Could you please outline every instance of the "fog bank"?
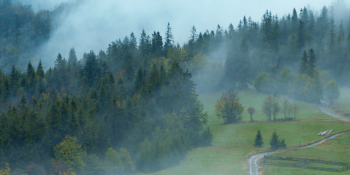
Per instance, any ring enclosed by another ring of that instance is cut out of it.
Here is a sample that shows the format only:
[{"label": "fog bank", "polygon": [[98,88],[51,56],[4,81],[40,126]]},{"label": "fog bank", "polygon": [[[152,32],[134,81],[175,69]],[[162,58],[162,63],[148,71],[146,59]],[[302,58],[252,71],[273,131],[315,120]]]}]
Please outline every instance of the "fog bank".
[{"label": "fog bank", "polygon": [[[106,49],[109,43],[120,38],[122,39],[133,31],[138,39],[143,28],[146,32],[149,36],[154,31],[159,31],[164,36],[167,23],[170,22],[175,41],[181,44],[187,41],[190,35],[191,26],[195,25],[198,32],[207,30],[215,30],[219,23],[225,30],[231,22],[236,27],[244,15],[248,17],[251,16],[253,21],[261,21],[262,16],[266,10],[271,10],[273,14],[276,14],[281,17],[292,12],[293,8],[299,9],[309,4],[314,10],[319,10],[325,5],[330,6],[333,0],[307,0],[285,1],[272,0],[262,1],[257,0],[237,1],[226,0],[210,1],[198,1],[200,0],[186,1],[182,0],[178,1],[147,0],[141,1],[123,1],[101,0],[97,1],[89,0],[82,0],[70,14],[59,22],[59,27],[52,33],[51,38],[41,49],[46,53],[47,63],[53,62],[59,51],[66,59],[70,48],[75,47],[79,58],[81,58],[82,54],[91,50],[97,51]],[[76,2],[73,0],[49,0],[51,1],[39,0],[34,1],[28,0],[19,0],[24,4],[31,3],[35,8],[39,5],[43,8],[53,9],[54,6],[62,2]]]}]

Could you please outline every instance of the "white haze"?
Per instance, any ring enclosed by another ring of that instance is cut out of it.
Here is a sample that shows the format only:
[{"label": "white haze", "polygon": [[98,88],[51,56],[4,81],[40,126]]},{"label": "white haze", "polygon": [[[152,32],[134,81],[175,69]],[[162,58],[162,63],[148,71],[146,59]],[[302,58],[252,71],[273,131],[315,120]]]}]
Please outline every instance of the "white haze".
[{"label": "white haze", "polygon": [[[332,4],[332,0],[297,0],[291,1],[269,0],[248,0],[244,1],[238,0],[193,0],[189,1],[181,0],[174,1],[164,0],[141,0],[137,1],[103,0],[83,0],[68,16],[59,22],[59,27],[53,32],[49,41],[41,47],[46,54],[46,64],[53,64],[54,60],[59,52],[67,59],[70,48],[74,47],[77,52],[79,58],[81,58],[83,53],[92,50],[96,52],[100,50],[106,50],[108,44],[117,39],[122,39],[133,31],[138,39],[143,28],[146,32],[150,37],[153,31],[158,31],[164,36],[167,23],[170,22],[175,41],[182,44],[188,40],[192,26],[196,26],[198,32],[202,32],[206,30],[215,30],[218,24],[226,30],[230,22],[236,27],[244,15],[248,17],[251,16],[253,21],[260,22],[262,16],[266,10],[271,10],[272,14],[276,14],[280,17],[292,12],[295,7],[299,13],[299,9],[309,5],[315,10],[320,10],[324,5],[328,6]],[[24,4],[31,4],[35,8],[40,4],[40,8],[53,9],[55,5],[65,2],[76,2],[73,0],[19,0]]]}]

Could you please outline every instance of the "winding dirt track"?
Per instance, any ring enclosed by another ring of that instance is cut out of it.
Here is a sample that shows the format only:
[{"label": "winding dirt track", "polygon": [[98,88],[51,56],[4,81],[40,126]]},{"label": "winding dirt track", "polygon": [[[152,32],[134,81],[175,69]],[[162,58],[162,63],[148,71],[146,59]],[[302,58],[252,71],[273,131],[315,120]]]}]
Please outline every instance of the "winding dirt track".
[{"label": "winding dirt track", "polygon": [[[258,166],[258,161],[266,155],[273,153],[275,152],[263,152],[265,153],[261,153],[250,156],[248,160],[249,170],[249,175],[259,175]],[[336,114],[329,109],[328,104],[321,101],[322,104],[325,104],[321,107],[321,111],[326,114],[332,117],[339,118],[337,119],[345,120],[350,122],[350,119],[344,117]],[[307,148],[322,144],[324,142],[327,140],[334,138],[344,133],[345,132],[341,132],[327,137],[319,141],[312,144],[300,147],[301,148]]]}]

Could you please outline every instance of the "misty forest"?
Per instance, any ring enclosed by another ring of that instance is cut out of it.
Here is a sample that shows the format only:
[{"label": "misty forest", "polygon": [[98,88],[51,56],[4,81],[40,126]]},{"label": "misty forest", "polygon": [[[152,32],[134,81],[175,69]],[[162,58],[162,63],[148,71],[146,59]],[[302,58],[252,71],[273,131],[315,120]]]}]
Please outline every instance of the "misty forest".
[{"label": "misty forest", "polygon": [[[254,167],[249,163],[253,156],[269,151],[284,150],[268,156],[301,158],[340,162],[350,166],[350,161],[345,155],[349,153],[350,141],[349,127],[350,117],[350,80],[350,7],[342,0],[338,0],[317,10],[307,7],[300,9],[291,8],[284,16],[278,16],[268,9],[257,22],[245,15],[237,24],[226,24],[214,26],[216,30],[197,31],[196,26],[188,29],[188,40],[184,43],[175,42],[171,23],[164,24],[165,33],[155,31],[151,33],[133,33],[120,39],[112,38],[105,51],[86,50],[80,57],[72,45],[67,59],[61,53],[68,50],[48,54],[56,59],[48,62],[41,48],[59,26],[58,18],[75,10],[79,3],[61,3],[52,10],[33,10],[32,6],[9,0],[1,0],[0,5],[0,175],[66,175],[153,174],[255,174]],[[347,174],[346,168],[332,167],[311,169],[312,164],[289,167],[279,166],[277,159],[266,159],[259,163],[259,170],[267,174],[332,174],[331,169]],[[299,149],[333,134],[338,140],[329,140],[314,147]],[[335,15],[340,7],[345,7],[347,12],[340,17]],[[276,161],[269,165],[265,161]]]}]

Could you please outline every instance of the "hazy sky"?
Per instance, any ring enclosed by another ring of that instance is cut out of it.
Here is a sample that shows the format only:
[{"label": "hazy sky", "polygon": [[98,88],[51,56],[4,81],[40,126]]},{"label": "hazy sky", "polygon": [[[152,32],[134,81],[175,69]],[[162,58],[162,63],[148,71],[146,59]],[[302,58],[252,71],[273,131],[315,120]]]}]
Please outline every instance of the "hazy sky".
[{"label": "hazy sky", "polygon": [[[167,23],[170,22],[175,40],[181,44],[189,39],[191,27],[195,24],[197,31],[202,32],[206,30],[215,30],[218,24],[226,29],[231,22],[236,27],[239,21],[244,15],[251,16],[254,21],[261,21],[262,14],[267,10],[271,10],[273,14],[278,14],[280,17],[288,13],[291,13],[293,8],[296,8],[299,14],[300,8],[309,5],[316,10],[320,10],[324,5],[328,6],[332,4],[332,0],[296,0],[292,1],[270,0],[214,0],[151,0],[128,1],[112,0],[85,0],[67,19],[62,21],[61,26],[52,35],[50,41],[42,48],[50,53],[53,53],[53,60],[59,51],[66,58],[70,48],[74,46],[80,59],[83,52],[105,50],[110,42],[114,41],[119,38],[123,39],[125,35],[129,35],[133,31],[138,39],[143,27],[150,36],[153,31],[159,31],[164,36]],[[39,3],[41,8],[46,8],[53,9],[55,5],[64,2],[75,2],[75,0],[19,0],[24,4],[32,3],[33,7],[37,7]]]}]

